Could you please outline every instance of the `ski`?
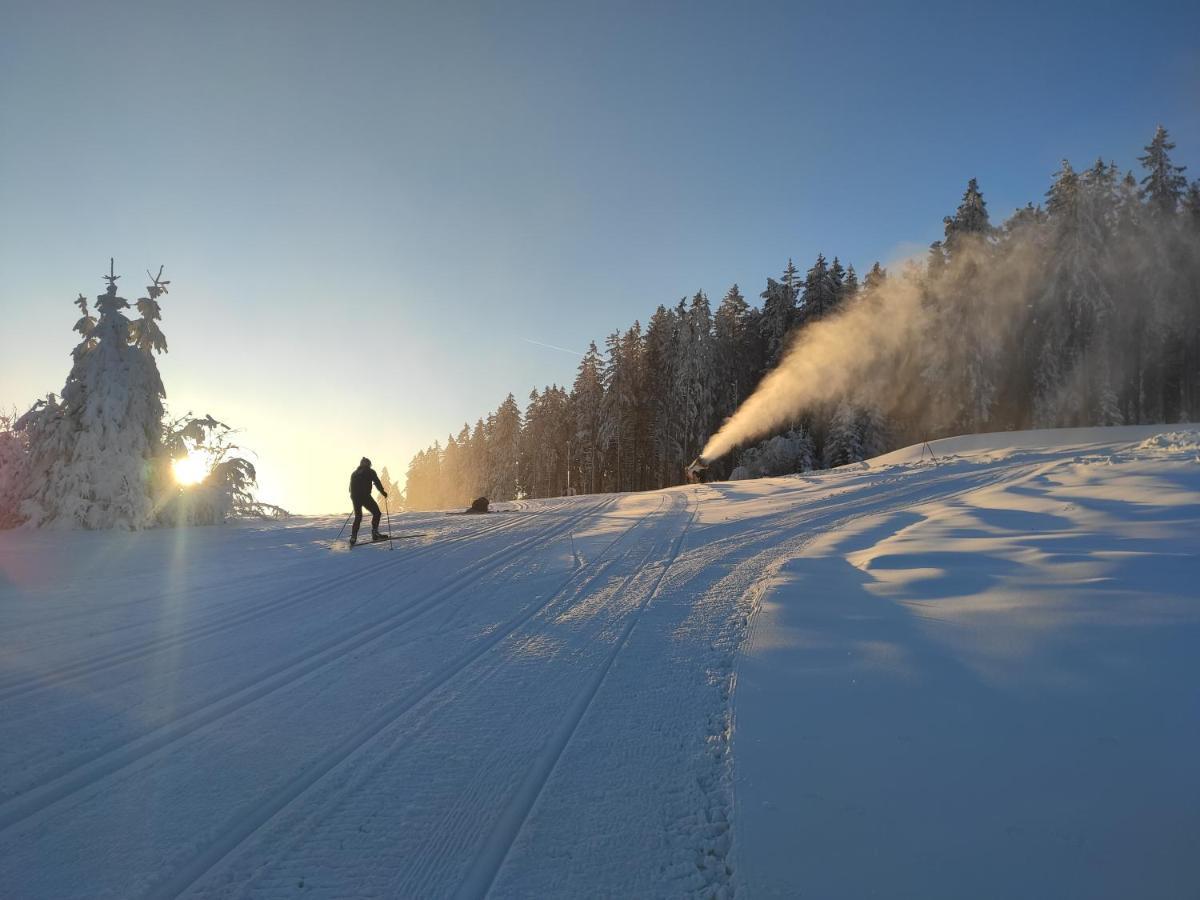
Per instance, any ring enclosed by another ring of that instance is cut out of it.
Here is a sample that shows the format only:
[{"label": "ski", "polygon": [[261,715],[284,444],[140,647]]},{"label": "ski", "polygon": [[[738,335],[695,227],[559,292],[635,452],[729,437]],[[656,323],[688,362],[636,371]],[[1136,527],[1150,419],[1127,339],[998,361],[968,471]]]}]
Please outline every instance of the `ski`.
[{"label": "ski", "polygon": [[366,539],[360,540],[349,545],[352,547],[370,545],[370,544],[385,543],[394,540],[398,540],[423,536],[426,532],[411,532],[401,534],[380,536],[378,539]]}]

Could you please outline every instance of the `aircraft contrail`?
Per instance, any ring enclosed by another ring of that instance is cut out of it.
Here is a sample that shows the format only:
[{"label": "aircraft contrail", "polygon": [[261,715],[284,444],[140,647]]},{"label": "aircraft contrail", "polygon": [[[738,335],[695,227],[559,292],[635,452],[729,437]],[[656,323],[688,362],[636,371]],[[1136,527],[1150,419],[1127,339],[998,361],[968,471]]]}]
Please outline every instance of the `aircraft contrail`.
[{"label": "aircraft contrail", "polygon": [[525,342],[561,352],[570,354],[581,358],[584,354],[569,349],[527,338],[520,338]]}]

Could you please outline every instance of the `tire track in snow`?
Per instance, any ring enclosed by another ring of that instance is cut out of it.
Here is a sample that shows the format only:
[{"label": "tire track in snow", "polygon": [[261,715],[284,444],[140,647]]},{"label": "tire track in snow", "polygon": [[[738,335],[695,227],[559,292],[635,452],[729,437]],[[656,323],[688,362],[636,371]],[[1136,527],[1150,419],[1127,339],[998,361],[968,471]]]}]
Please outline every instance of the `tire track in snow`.
[{"label": "tire track in snow", "polygon": [[[164,883],[148,894],[154,897],[175,897],[187,891],[237,849],[244,841],[306,793],[326,776],[356,754],[365,746],[446,684],[467,670],[524,625],[553,604],[585,574],[583,587],[603,576],[621,557],[608,555],[612,549],[652,516],[648,514],[638,519],[605,547],[593,562],[573,570],[545,601],[535,604],[477,642],[470,648],[427,677],[421,685],[383,708],[372,721],[361,726],[295,776],[271,797],[226,825],[219,840],[211,843]],[[588,510],[598,513],[617,502],[620,498],[615,495]]]},{"label": "tire track in snow", "polygon": [[0,804],[0,834],[31,817],[41,814],[71,795],[148,758],[197,731],[262,698],[345,658],[348,654],[389,634],[434,608],[441,601],[455,595],[464,586],[495,571],[533,545],[554,539],[573,528],[577,523],[617,502],[617,497],[609,497],[459,571],[450,581],[431,591],[399,611],[354,631],[334,638],[238,685],[186,712],[177,719],[136,738],[105,749],[85,761],[73,763]]}]

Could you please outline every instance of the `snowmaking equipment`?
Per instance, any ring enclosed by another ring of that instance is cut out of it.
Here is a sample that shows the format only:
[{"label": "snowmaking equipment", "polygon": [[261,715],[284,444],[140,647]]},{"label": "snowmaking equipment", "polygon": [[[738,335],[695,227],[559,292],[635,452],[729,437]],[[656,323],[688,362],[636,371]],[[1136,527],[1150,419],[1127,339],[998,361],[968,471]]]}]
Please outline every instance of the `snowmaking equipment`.
[{"label": "snowmaking equipment", "polygon": [[701,456],[699,456],[685,468],[685,473],[689,483],[706,483],[708,475],[708,470],[710,463]]}]

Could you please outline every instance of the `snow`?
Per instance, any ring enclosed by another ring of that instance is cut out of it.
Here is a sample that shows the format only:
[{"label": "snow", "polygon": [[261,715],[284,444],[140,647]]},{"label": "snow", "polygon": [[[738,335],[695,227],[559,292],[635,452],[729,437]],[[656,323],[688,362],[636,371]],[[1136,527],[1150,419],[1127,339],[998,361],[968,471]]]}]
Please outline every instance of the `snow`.
[{"label": "snow", "polygon": [[347,551],[329,544],[342,518],[131,533],[0,532],[0,894],[25,897],[444,896],[1184,896],[1195,887],[1200,820],[1196,542],[1200,534],[1200,435],[1188,426],[993,435],[933,442],[937,466],[917,447],[822,474],[498,505],[497,515],[394,514],[391,528],[406,539]]},{"label": "snow", "polygon": [[927,486],[913,467],[919,447],[875,460],[867,470],[847,466],[845,498],[832,518],[859,502],[859,514],[805,535],[766,585],[738,675],[736,695],[736,872],[748,896],[887,897],[1183,897],[1195,891],[1200,825],[1200,723],[1197,663],[1200,514],[1199,434],[1187,431],[1148,436],[1155,429],[1123,428],[976,436],[933,443],[940,466],[926,465]]}]

